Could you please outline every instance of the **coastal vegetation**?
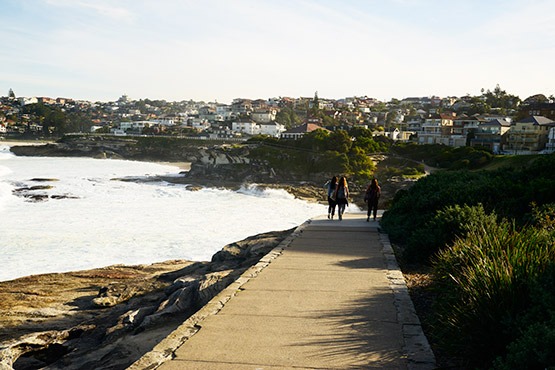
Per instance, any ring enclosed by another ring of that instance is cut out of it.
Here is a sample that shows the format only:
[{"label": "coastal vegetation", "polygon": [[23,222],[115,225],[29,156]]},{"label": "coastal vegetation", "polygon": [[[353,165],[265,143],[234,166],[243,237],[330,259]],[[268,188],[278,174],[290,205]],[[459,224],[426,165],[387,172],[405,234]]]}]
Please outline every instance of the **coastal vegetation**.
[{"label": "coastal vegetation", "polygon": [[279,169],[288,169],[308,174],[315,173],[321,173],[344,174],[350,176],[354,181],[365,182],[371,178],[376,167],[368,155],[379,152],[387,152],[391,146],[391,141],[384,137],[372,137],[372,130],[356,127],[348,131],[342,129],[332,132],[328,132],[320,129],[306,134],[299,140],[276,139],[272,137],[256,136],[249,140],[249,143],[260,143],[258,147],[250,151],[250,158],[267,161],[272,168]]},{"label": "coastal vegetation", "polygon": [[555,332],[555,209],[555,154],[528,158],[526,167],[522,161],[513,161],[520,166],[498,168],[488,171],[439,171],[421,179],[413,187],[397,192],[390,209],[383,215],[382,226],[400,247],[399,252],[405,268],[414,268],[419,265],[427,266],[431,283],[426,288],[433,301],[422,316],[430,338],[438,349],[459,360],[459,365],[467,368],[522,369],[546,368],[554,364]]},{"label": "coastal vegetation", "polygon": [[482,167],[492,161],[494,156],[488,149],[480,147],[474,147],[466,146],[456,148],[438,144],[432,144],[420,145],[413,143],[398,143],[392,148],[392,152],[401,156],[415,160],[421,161],[431,166],[436,167],[450,169],[474,169]]}]

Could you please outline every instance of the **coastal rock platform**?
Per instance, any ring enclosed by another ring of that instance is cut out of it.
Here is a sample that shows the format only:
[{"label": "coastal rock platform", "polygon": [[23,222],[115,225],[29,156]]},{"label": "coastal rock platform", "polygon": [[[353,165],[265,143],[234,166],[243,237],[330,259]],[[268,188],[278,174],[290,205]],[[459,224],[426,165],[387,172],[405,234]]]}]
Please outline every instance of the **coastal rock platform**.
[{"label": "coastal rock platform", "polygon": [[0,282],[0,369],[124,369],[150,350],[247,270],[291,234],[292,230],[286,230],[261,234],[227,245],[213,256],[212,261],[196,262],[181,260],[134,266],[116,265],[84,271],[35,275],[8,281]]}]

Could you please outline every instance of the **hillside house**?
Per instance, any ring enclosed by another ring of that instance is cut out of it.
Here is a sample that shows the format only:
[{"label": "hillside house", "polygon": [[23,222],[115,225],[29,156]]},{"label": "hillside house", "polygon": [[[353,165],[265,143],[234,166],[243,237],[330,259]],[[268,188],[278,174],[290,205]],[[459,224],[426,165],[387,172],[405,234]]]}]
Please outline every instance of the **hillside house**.
[{"label": "hillside house", "polygon": [[505,136],[511,127],[511,123],[505,120],[495,119],[480,124],[478,129],[473,132],[473,138],[470,139],[470,146],[480,146],[485,147],[496,153],[500,153],[503,147]]},{"label": "hillside house", "polygon": [[279,123],[274,121],[270,122],[260,124],[260,134],[275,137],[280,137],[282,133],[286,131],[285,125]]},{"label": "hillside house", "polygon": [[449,145],[449,138],[451,137],[453,125],[453,121],[456,117],[452,114],[438,114],[427,117],[422,125],[422,129],[418,135],[418,144],[440,144]]},{"label": "hillside house", "polygon": [[531,116],[515,123],[508,132],[507,144],[504,149],[507,152],[517,154],[530,154],[537,153],[545,149],[550,131],[555,125],[555,121],[542,116]]},{"label": "hillside house", "polygon": [[256,135],[260,134],[260,126],[256,122],[249,118],[242,118],[236,120],[232,122],[232,131],[237,133],[251,135]]},{"label": "hillside house", "polygon": [[320,129],[328,132],[330,131],[320,126],[321,122],[319,119],[311,118],[301,125],[294,127],[291,129],[286,131],[281,134],[281,138],[297,140],[307,133]]},{"label": "hillside house", "polygon": [[520,108],[518,115],[518,117],[523,119],[527,117],[536,116],[543,116],[552,120],[555,120],[555,103],[538,103],[529,105]]},{"label": "hillside house", "polygon": [[548,153],[555,153],[555,126],[551,128],[548,135],[548,142],[546,143],[545,152]]},{"label": "hillside house", "polygon": [[277,111],[276,109],[266,109],[268,110],[263,110],[252,112],[250,116],[252,120],[253,120],[257,123],[261,124],[262,123],[268,123],[275,120],[276,119]]}]

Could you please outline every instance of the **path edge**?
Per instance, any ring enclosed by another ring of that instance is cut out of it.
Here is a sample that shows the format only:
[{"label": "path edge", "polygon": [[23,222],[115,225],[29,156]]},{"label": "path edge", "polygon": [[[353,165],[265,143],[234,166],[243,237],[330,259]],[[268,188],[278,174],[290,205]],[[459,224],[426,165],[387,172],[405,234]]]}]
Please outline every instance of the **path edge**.
[{"label": "path edge", "polygon": [[200,309],[181,324],[150,351],[146,353],[128,367],[127,370],[151,370],[157,368],[167,361],[172,359],[175,351],[181,346],[201,328],[199,324],[208,317],[217,314],[224,306],[227,302],[241,290],[242,286],[255,277],[286,249],[297,236],[310,224],[311,220],[308,220],[300,225],[288,236],[269,252],[260,259],[258,263],[252,266],[248,269],[233,282],[219,293]]},{"label": "path edge", "polygon": [[407,363],[408,370],[431,370],[437,368],[435,356],[422,329],[421,323],[417,315],[407,287],[406,282],[399,266],[388,236],[380,227],[379,232],[380,241],[383,247],[382,252],[384,256],[387,270],[387,277],[390,283],[390,287],[394,294],[394,302],[397,312],[397,320],[402,326],[402,332],[404,343],[405,351],[407,355]]}]

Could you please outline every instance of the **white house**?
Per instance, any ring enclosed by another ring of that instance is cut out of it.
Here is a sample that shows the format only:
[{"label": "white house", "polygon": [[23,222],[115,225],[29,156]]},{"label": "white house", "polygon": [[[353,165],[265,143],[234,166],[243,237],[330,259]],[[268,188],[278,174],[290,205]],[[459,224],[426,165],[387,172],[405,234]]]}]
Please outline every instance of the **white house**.
[{"label": "white house", "polygon": [[148,127],[150,121],[131,121],[129,122],[121,122],[120,125],[120,129],[124,130],[126,132],[134,131],[140,133],[144,128],[146,124]]},{"label": "white house", "polygon": [[266,123],[261,123],[260,126],[260,134],[265,135],[267,135],[275,137],[280,137],[282,132],[286,131],[285,125],[279,123],[274,121]]},{"label": "white house", "polygon": [[221,116],[223,120],[228,120],[232,118],[233,114],[232,108],[230,105],[220,104],[216,106],[216,114]]},{"label": "white house", "polygon": [[38,103],[38,99],[35,97],[22,97],[18,100],[20,101],[20,105],[23,106],[29,104],[33,104]]},{"label": "white house", "polygon": [[173,119],[155,119],[148,122],[155,123],[167,126],[172,126],[176,124],[175,120]]},{"label": "white house", "polygon": [[0,134],[4,134],[7,133],[7,128],[5,124],[4,123],[0,123]]},{"label": "white house", "polygon": [[189,120],[190,125],[194,128],[202,131],[210,127],[210,123],[206,119],[202,118],[193,118]]},{"label": "white house", "polygon": [[232,123],[232,131],[238,133],[246,134],[251,135],[255,135],[260,134],[260,126],[254,121],[250,119],[246,118],[242,119],[239,119],[233,122]]}]

